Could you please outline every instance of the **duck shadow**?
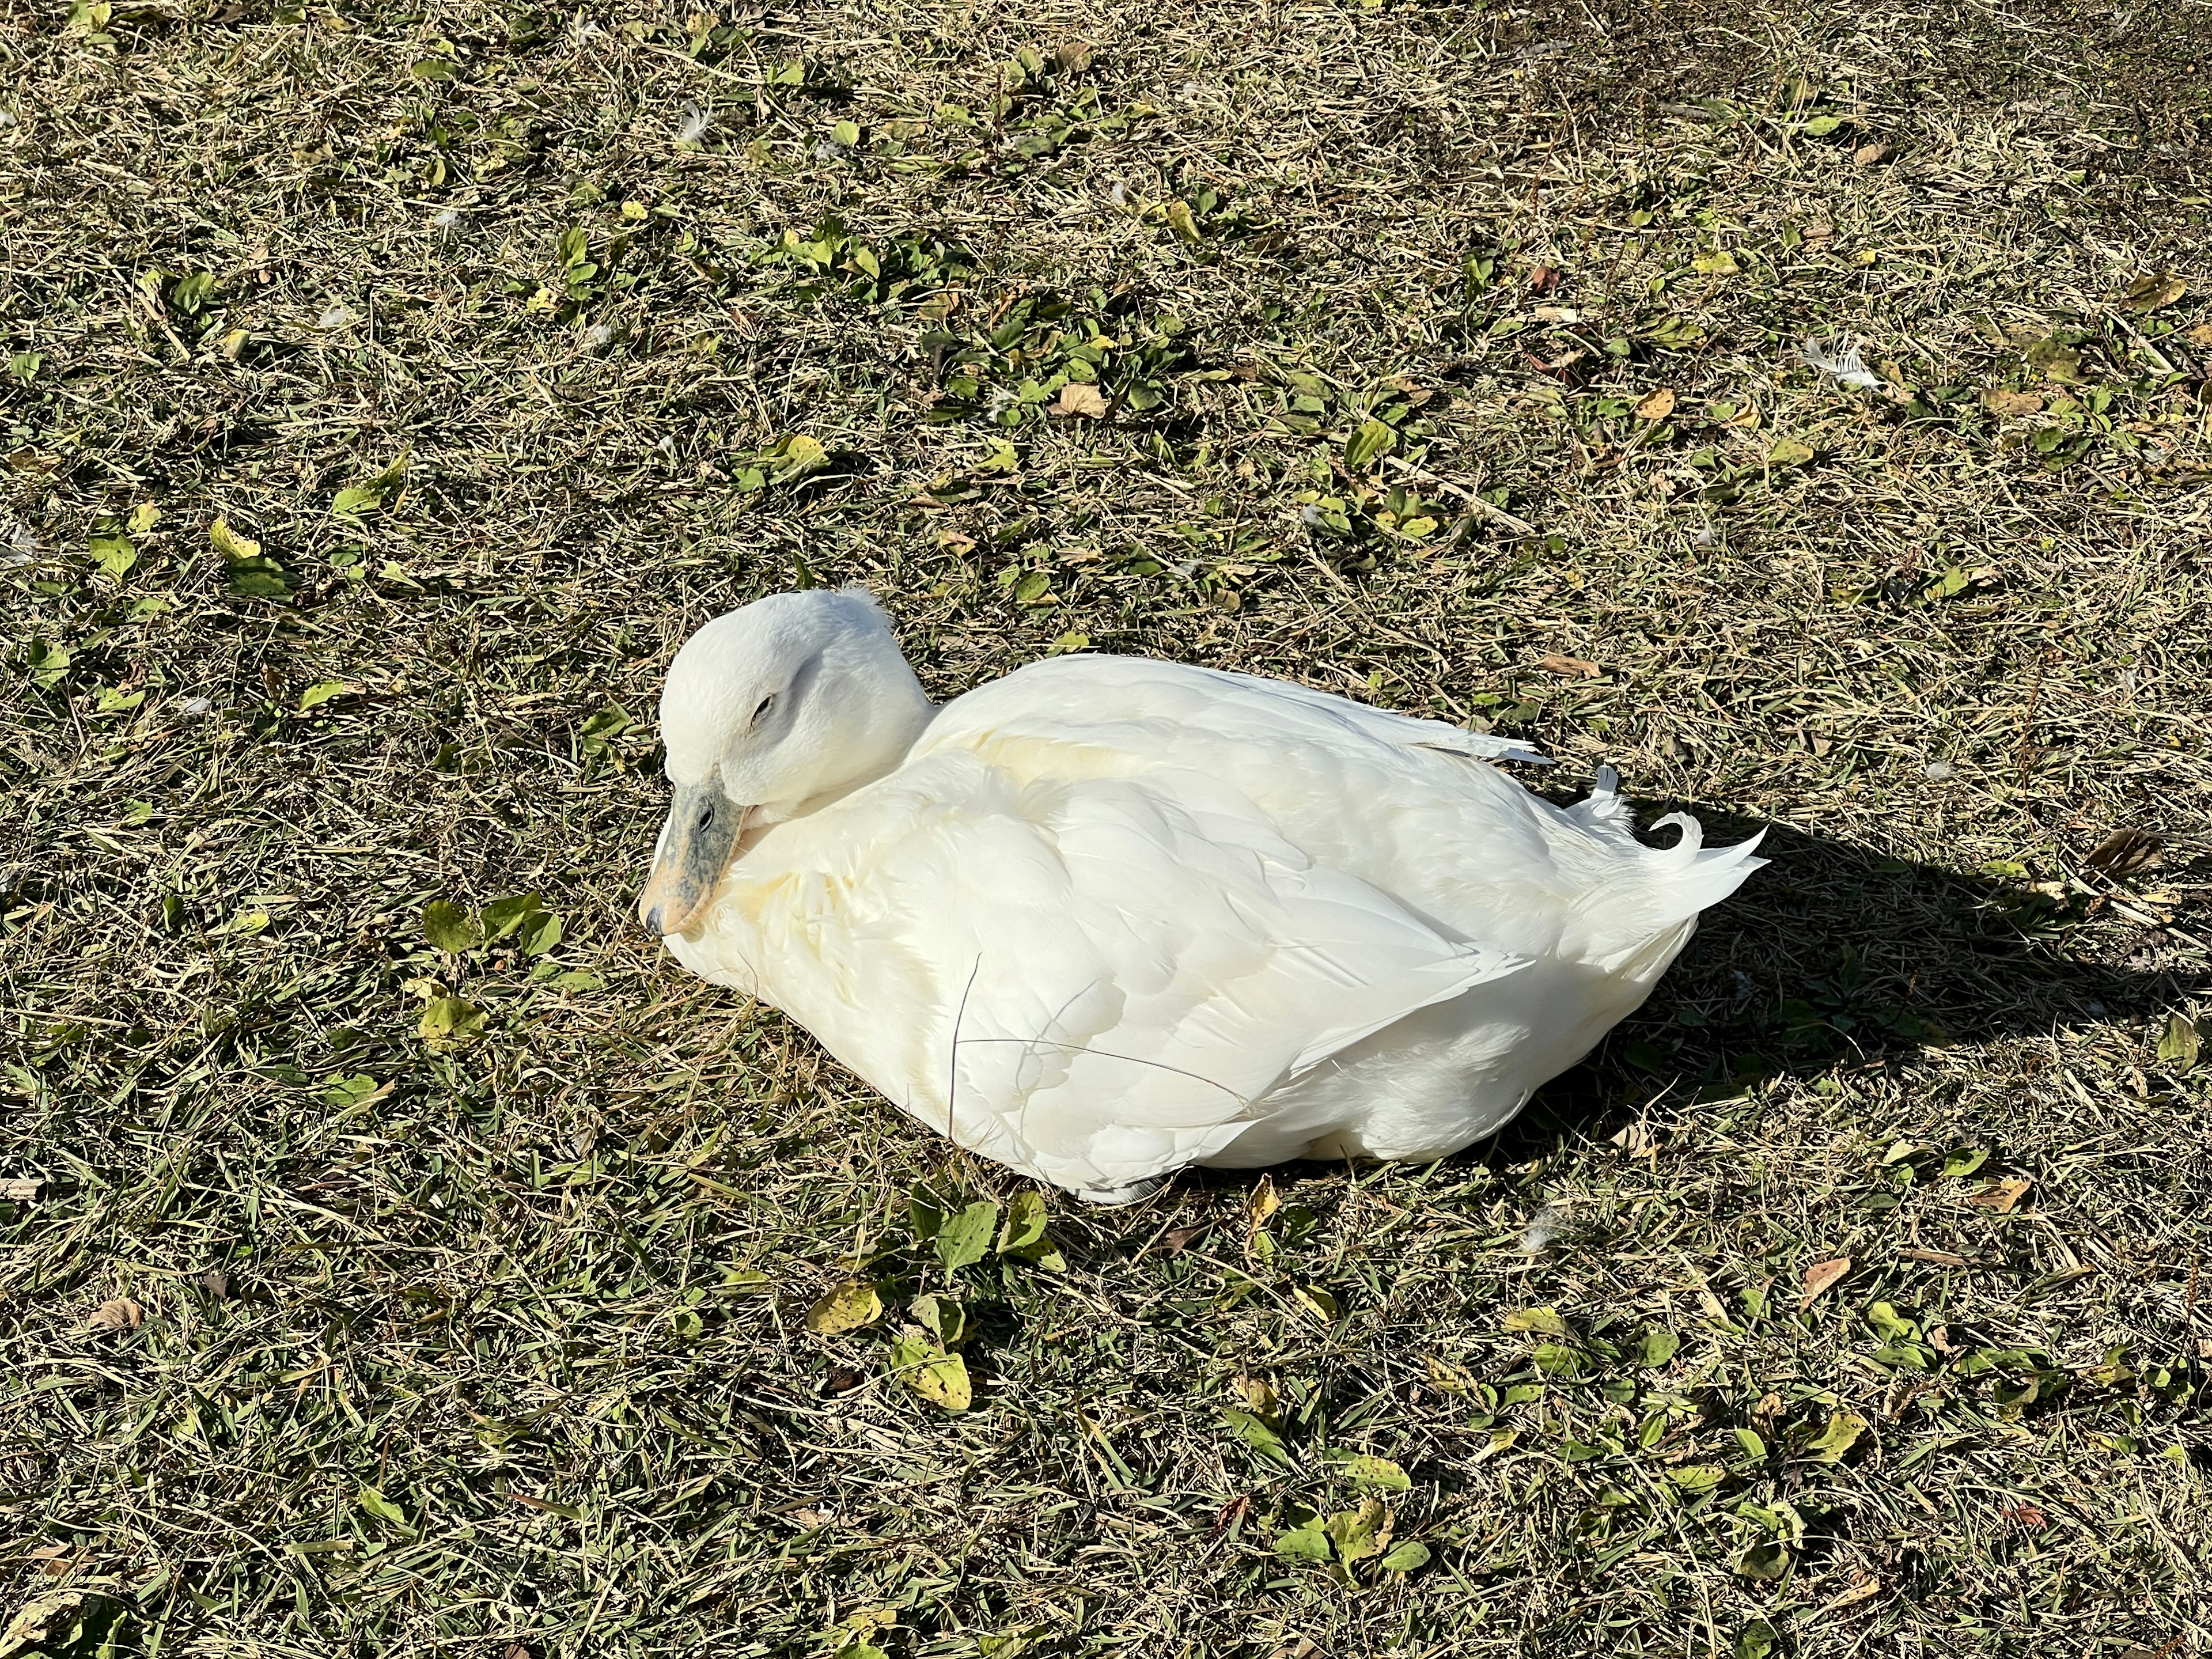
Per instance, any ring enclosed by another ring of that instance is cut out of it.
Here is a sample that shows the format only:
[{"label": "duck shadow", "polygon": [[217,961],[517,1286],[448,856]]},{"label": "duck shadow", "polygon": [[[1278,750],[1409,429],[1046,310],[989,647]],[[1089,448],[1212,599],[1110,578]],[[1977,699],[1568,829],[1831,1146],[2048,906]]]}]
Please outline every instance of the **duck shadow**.
[{"label": "duck shadow", "polygon": [[[1482,1163],[1516,1163],[1550,1150],[1560,1137],[1603,1139],[1648,1103],[1723,1099],[1768,1080],[1884,1068],[1931,1046],[1958,1048],[2094,1025],[2144,1029],[2212,989],[2212,975],[2184,963],[2179,943],[2162,926],[2128,917],[2146,908],[2123,882],[2090,881],[2115,890],[2106,899],[2033,881],[2024,872],[1975,873],[1903,859],[1695,804],[1667,802],[1700,818],[1707,846],[1726,846],[1765,830],[1760,854],[1769,861],[1733,896],[1704,915],[1697,934],[1639,1011],[1614,1029],[1590,1055],[1542,1087],[1518,1118],[1455,1157]],[[1206,1173],[1205,1185],[1249,1186],[1249,1173]]]}]

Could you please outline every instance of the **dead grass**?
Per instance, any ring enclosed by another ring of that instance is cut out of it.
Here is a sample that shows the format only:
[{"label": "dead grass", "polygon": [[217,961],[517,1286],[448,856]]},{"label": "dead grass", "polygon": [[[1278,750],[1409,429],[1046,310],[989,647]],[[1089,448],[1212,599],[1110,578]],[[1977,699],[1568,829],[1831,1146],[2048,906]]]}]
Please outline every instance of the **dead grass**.
[{"label": "dead grass", "polygon": [[[46,1652],[635,1654],[2185,1654],[2206,1647],[2207,1091],[2187,1054],[2205,997],[2206,366],[2202,10],[1358,5],[597,13],[116,4],[0,14],[0,252],[10,609],[0,999],[10,1037],[0,1165],[0,1605],[60,1606]],[[1574,789],[1607,757],[1653,808],[1692,804],[1717,836],[1773,823],[1776,862],[1712,922],[1648,1010],[1495,1144],[1435,1168],[1280,1171],[1275,1211],[1241,1182],[1187,1179],[1133,1212],[1051,1206],[1064,1273],[995,1255],[959,1270],[976,1405],[947,1418],[887,1377],[884,1329],[810,1335],[806,1308],[864,1262],[900,1318],[949,1275],[909,1231],[908,1193],[967,1204],[1012,1187],[902,1122],[779,1019],[682,978],[627,917],[661,803],[648,719],[672,646],[714,611],[803,580],[873,585],[943,694],[1079,641],[1256,671],[1536,737]],[[530,893],[562,921],[459,956],[422,941],[423,906]],[[1363,1478],[1427,1554],[1316,1562],[1305,1516],[1357,1516]],[[1884,386],[1844,388],[1799,357],[1808,335],[1862,343]],[[1106,418],[1048,415],[1066,376],[1099,386]],[[438,998],[476,1040],[433,1048],[419,1023]]]}]

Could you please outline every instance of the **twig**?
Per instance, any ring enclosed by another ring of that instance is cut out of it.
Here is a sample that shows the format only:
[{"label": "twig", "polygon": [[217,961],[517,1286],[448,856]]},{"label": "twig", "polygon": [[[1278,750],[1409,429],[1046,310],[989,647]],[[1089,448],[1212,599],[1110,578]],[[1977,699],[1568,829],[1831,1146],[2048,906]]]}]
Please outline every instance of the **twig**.
[{"label": "twig", "polygon": [[1445,491],[1486,516],[1521,535],[1533,537],[1538,533],[1534,526],[1498,507],[1486,499],[1400,458],[1386,457],[1389,464],[1417,479]]}]

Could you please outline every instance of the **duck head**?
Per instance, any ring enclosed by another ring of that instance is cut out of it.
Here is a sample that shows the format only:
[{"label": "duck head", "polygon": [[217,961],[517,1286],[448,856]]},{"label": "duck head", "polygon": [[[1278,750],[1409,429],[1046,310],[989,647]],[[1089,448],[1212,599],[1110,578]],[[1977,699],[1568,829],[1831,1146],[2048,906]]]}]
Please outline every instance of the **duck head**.
[{"label": "duck head", "polygon": [[934,713],[873,598],[860,589],[803,591],[769,597],[708,623],[684,644],[672,664],[659,706],[660,726],[674,801],[657,842],[652,874],[638,903],[641,921],[657,935],[683,934],[700,916],[748,830],[800,817],[896,769]]}]

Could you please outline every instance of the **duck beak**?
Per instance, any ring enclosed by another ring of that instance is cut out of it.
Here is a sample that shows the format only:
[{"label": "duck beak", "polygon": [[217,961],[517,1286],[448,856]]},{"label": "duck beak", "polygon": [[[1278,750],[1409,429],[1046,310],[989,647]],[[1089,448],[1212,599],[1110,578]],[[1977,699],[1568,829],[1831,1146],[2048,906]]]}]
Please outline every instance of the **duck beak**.
[{"label": "duck beak", "polygon": [[639,915],[645,927],[658,938],[682,934],[704,909],[732,859],[747,811],[730,802],[714,779],[696,786],[678,786],[672,809],[659,836],[652,872],[638,903]]}]

